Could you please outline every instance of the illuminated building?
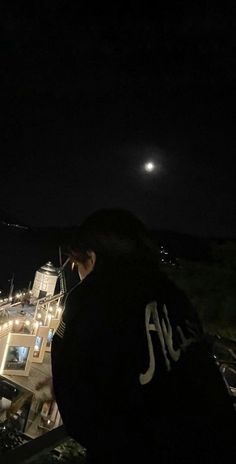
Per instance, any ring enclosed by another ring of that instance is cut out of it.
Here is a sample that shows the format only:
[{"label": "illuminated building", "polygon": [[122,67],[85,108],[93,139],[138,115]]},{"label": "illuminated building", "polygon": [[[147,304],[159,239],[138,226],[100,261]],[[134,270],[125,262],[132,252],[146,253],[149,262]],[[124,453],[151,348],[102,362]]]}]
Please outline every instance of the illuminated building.
[{"label": "illuminated building", "polygon": [[[0,303],[0,395],[3,399],[2,404],[11,403],[10,408],[19,415],[23,417],[21,431],[33,437],[59,425],[61,420],[55,401],[44,400],[40,402],[40,411],[38,408],[39,400],[36,393],[36,387],[38,383],[51,374],[51,367],[50,354],[52,337],[60,321],[62,310],[62,299],[64,295],[62,290],[54,295],[59,272],[49,261],[36,272],[30,302],[26,303],[19,301],[21,293],[16,294],[14,299]],[[18,394],[16,398],[10,394],[2,392],[6,383],[17,390]],[[0,423],[4,420],[4,411],[0,408]]]},{"label": "illuminated building", "polygon": [[53,295],[56,287],[57,281],[59,274],[58,270],[55,268],[51,262],[48,262],[37,271],[36,272],[32,290],[32,296],[36,298],[40,298],[44,297],[48,295]]}]

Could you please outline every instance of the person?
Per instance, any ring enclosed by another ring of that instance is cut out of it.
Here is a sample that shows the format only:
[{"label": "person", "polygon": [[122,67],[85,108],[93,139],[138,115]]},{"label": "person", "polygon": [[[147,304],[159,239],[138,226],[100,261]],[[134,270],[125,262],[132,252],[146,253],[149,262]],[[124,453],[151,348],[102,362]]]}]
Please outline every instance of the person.
[{"label": "person", "polygon": [[70,435],[87,449],[87,463],[106,463],[135,462],[140,459],[148,463],[203,462],[220,462],[233,447],[232,435],[234,412],[224,383],[212,357],[196,314],[184,293],[173,284],[158,265],[159,253],[143,223],[130,212],[122,210],[99,210],[88,217],[71,238],[70,257],[77,267],[80,279],[67,295],[63,316],[52,342],[52,369],[54,393],[64,425]]}]

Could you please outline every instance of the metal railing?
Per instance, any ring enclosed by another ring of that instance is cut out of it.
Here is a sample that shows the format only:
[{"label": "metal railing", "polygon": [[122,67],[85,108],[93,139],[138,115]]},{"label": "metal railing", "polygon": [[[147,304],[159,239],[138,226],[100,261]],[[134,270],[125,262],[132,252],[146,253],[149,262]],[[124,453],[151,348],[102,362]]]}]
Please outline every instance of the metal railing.
[{"label": "metal railing", "polygon": [[[20,446],[1,455],[0,456],[0,460],[1,464],[15,464],[30,463],[33,458],[42,454],[49,452],[68,438],[69,438],[67,433],[63,425],[58,427],[35,439],[31,439],[27,442]],[[24,437],[27,439],[27,435]]]}]

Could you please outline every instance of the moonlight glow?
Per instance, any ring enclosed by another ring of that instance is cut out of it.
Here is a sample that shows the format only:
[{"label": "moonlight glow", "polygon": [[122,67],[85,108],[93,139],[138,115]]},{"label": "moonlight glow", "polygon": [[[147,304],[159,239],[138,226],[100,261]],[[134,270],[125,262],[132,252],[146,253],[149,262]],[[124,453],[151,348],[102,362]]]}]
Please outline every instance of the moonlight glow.
[{"label": "moonlight glow", "polygon": [[149,161],[150,162],[146,162],[144,166],[145,171],[148,172],[153,172],[155,168],[155,166],[153,162]]}]

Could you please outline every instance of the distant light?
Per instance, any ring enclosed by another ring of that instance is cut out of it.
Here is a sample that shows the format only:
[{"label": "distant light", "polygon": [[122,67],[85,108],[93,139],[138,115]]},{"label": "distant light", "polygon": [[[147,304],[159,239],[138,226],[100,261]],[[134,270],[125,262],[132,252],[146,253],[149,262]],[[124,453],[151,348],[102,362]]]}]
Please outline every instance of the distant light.
[{"label": "distant light", "polygon": [[155,168],[155,166],[153,162],[149,161],[150,162],[146,162],[144,166],[145,171],[148,172],[152,172]]}]

